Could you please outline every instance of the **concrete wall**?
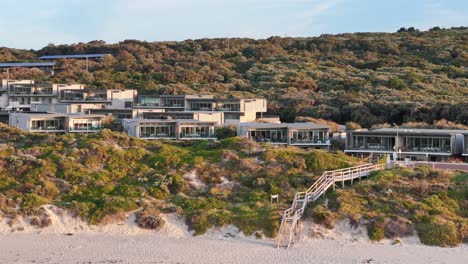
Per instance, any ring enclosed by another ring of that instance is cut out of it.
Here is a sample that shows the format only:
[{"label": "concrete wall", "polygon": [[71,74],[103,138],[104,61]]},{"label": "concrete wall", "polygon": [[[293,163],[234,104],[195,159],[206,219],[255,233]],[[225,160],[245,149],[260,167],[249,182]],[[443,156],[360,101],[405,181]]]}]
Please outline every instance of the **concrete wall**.
[{"label": "concrete wall", "polygon": [[241,121],[239,122],[252,122],[256,120],[257,106],[257,105],[256,101],[250,100],[252,101],[246,101],[242,104],[241,105],[241,111],[243,107],[243,111],[244,115],[241,115],[239,120]]},{"label": "concrete wall", "polygon": [[9,119],[9,125],[12,126],[19,128],[24,131],[29,132],[31,128],[30,125],[30,116],[23,115],[17,114],[10,114]]},{"label": "concrete wall", "polygon": [[194,118],[195,120],[211,122],[216,122],[216,125],[222,125],[224,122],[224,113],[222,112],[207,113],[201,112],[195,112],[194,114]]},{"label": "concrete wall", "polygon": [[110,89],[112,90],[107,90],[107,98],[112,102],[110,106],[108,106],[109,109],[113,109],[120,108],[120,109],[125,108],[125,103],[128,102],[134,102],[134,99],[137,94],[136,90],[130,89],[132,90],[116,90]]}]

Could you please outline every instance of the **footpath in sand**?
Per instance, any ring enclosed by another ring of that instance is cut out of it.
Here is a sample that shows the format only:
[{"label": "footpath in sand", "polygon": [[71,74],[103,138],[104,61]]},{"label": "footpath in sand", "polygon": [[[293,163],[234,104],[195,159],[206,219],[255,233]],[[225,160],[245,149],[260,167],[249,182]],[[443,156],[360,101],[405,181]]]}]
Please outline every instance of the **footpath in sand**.
[{"label": "footpath in sand", "polygon": [[[269,239],[257,239],[240,234],[234,226],[228,226],[220,230],[210,230],[206,235],[194,237],[180,218],[173,214],[164,216],[167,224],[159,231],[139,229],[134,223],[133,213],[124,221],[103,226],[90,226],[83,222],[72,217],[66,212],[52,206],[46,206],[52,218],[52,225],[41,229],[29,226],[27,220],[19,221],[12,228],[4,222],[0,222],[0,263],[468,263],[468,248],[465,244],[456,248],[444,248],[421,245],[415,237],[403,239],[401,244],[392,245],[390,241],[379,243],[370,243],[366,237],[365,229],[361,228],[352,231],[346,222],[339,223],[334,231],[318,230],[316,226],[306,222],[298,242],[290,249],[277,249],[274,245],[274,241]],[[321,234],[322,238],[310,238],[311,229]]]}]

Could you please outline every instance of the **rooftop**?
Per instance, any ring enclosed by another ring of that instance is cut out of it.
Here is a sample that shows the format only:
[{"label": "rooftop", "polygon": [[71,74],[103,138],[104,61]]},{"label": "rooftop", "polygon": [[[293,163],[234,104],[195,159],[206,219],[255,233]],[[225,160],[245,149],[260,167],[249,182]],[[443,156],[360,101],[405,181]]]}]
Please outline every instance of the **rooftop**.
[{"label": "rooftop", "polygon": [[45,55],[38,58],[44,60],[53,59],[75,59],[94,58],[101,58],[107,55],[111,55],[109,54],[71,54],[67,55]]},{"label": "rooftop", "polygon": [[378,128],[380,129],[360,130],[353,131],[353,133],[358,132],[356,133],[361,133],[386,134],[395,134],[397,133],[406,135],[407,134],[414,134],[437,135],[443,135],[464,134],[468,134],[468,130],[464,130],[444,129],[427,129],[407,128]]},{"label": "rooftop", "polygon": [[55,118],[60,117],[81,118],[87,118],[100,117],[104,117],[104,115],[94,114],[79,114],[75,113],[71,114],[59,113],[36,112],[17,112],[15,113],[10,113],[10,115],[15,116],[30,116],[36,118]]},{"label": "rooftop", "polygon": [[245,122],[247,123],[242,123],[238,124],[242,127],[257,128],[286,128],[305,129],[328,129],[331,127],[324,125],[320,125],[312,123],[271,123],[251,122]]},{"label": "rooftop", "polygon": [[171,120],[161,119],[141,119],[138,118],[134,119],[122,119],[127,122],[146,123],[178,123],[176,122],[183,124],[189,123],[206,124],[212,124],[217,122],[211,121],[203,121],[191,119],[175,119]]},{"label": "rooftop", "polygon": [[0,68],[23,67],[52,67],[56,65],[56,63],[54,62],[9,62],[7,63],[0,63]]}]

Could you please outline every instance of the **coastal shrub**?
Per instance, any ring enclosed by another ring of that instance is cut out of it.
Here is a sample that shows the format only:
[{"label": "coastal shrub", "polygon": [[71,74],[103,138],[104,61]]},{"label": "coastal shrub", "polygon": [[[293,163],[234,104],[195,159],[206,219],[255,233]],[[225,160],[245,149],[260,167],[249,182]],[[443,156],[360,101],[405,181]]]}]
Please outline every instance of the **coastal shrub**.
[{"label": "coastal shrub", "polygon": [[419,166],[414,169],[414,176],[423,179],[423,178],[436,177],[438,174],[439,173],[428,166]]},{"label": "coastal shrub", "polygon": [[367,227],[368,233],[370,240],[375,241],[379,241],[383,239],[385,235],[384,225],[384,221],[385,221],[383,217],[378,217],[372,221]]},{"label": "coastal shrub", "polygon": [[215,129],[215,136],[220,140],[228,138],[235,137],[237,133],[236,130],[237,129],[233,126],[226,126],[224,127],[219,127]]},{"label": "coastal shrub", "polygon": [[447,247],[451,247],[459,245],[462,241],[462,236],[459,231],[456,224],[454,222],[441,220],[434,218],[430,218],[428,221],[417,224],[416,226],[420,239],[423,244],[437,246]]},{"label": "coastal shrub", "polygon": [[252,208],[246,205],[234,208],[233,224],[241,230],[244,234],[248,235],[252,235],[256,231],[262,231],[268,237],[276,237],[279,226],[279,216],[271,206],[261,206],[259,205]]},{"label": "coastal shrub", "polygon": [[412,222],[405,218],[400,216],[399,216],[389,219],[390,218],[385,219],[384,223],[384,227],[385,237],[390,238],[392,238],[408,236],[412,235],[414,231],[414,228]]},{"label": "coastal shrub", "polygon": [[70,209],[74,216],[77,217],[81,218],[83,220],[88,220],[91,213],[92,212],[96,209],[97,205],[91,202],[83,202],[73,201],[70,207]]},{"label": "coastal shrub", "polygon": [[21,205],[21,210],[27,214],[31,213],[35,209],[40,206],[48,203],[49,201],[45,198],[42,197],[35,194],[24,194],[26,195],[22,195],[21,200],[22,200]]},{"label": "coastal shrub", "polygon": [[314,208],[312,212],[312,216],[315,221],[320,224],[323,224],[326,228],[331,229],[333,229],[335,225],[337,219],[337,215],[324,207],[323,205],[319,205]]},{"label": "coastal shrub", "polygon": [[164,226],[165,222],[161,217],[159,213],[155,208],[151,207],[146,207],[136,213],[135,216],[135,221],[139,227],[147,229],[152,229],[156,230],[160,229]]}]

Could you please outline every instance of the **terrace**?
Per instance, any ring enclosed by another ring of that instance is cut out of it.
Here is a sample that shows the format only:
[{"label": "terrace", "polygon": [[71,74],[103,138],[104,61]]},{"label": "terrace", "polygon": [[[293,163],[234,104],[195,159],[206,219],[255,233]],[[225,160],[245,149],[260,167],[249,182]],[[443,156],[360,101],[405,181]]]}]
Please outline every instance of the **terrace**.
[{"label": "terrace", "polygon": [[9,94],[12,95],[18,95],[25,96],[23,95],[34,96],[50,96],[54,95],[52,85],[47,85],[27,84],[14,84],[9,86]]},{"label": "terrace", "polygon": [[295,144],[299,145],[303,144],[312,145],[312,144],[317,145],[329,145],[330,143],[327,137],[327,131],[301,129],[301,130],[292,131],[291,144]]},{"label": "terrace", "polygon": [[165,124],[143,123],[139,126],[140,138],[153,139],[174,139],[176,138],[175,133],[175,123]]},{"label": "terrace", "polygon": [[288,131],[286,127],[284,128],[274,128],[272,129],[266,128],[250,129],[248,132],[248,137],[253,140],[257,142],[264,142],[280,144],[287,144],[288,142]]},{"label": "terrace", "polygon": [[441,137],[419,136],[408,136],[403,138],[403,145],[401,148],[401,152],[421,152],[442,153],[451,153],[451,137]]},{"label": "terrace", "polygon": [[185,123],[180,125],[180,139],[216,139],[215,135],[214,134],[214,125],[212,124],[198,123]]},{"label": "terrace", "polygon": [[90,91],[88,90],[71,90],[67,89],[65,90],[61,90],[60,93],[60,100],[66,102],[108,102],[111,100],[108,100],[107,95],[107,91],[105,90]]},{"label": "terrace", "polygon": [[101,118],[74,118],[70,120],[70,126],[69,131],[72,132],[95,132],[99,131],[103,128],[102,126],[102,122]]},{"label": "terrace", "polygon": [[54,118],[52,119],[31,120],[31,129],[30,127],[31,132],[65,132],[65,126],[64,128],[65,118]]},{"label": "terrace", "polygon": [[353,135],[352,146],[348,146],[348,149],[354,150],[371,151],[393,151],[395,146],[395,136],[369,135]]}]

